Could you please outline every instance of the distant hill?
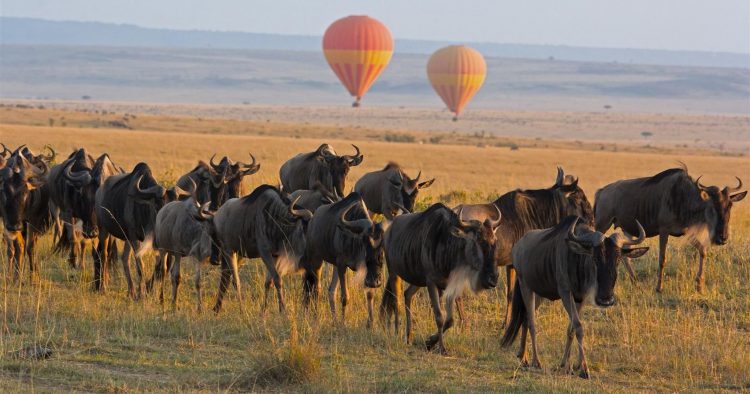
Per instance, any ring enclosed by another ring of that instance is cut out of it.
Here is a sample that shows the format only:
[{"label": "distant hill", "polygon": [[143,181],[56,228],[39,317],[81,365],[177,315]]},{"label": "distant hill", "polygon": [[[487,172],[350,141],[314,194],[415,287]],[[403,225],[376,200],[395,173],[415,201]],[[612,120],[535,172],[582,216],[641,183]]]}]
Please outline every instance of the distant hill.
[{"label": "distant hill", "polygon": [[[320,51],[321,38],[313,36],[288,35],[218,31],[176,30],[145,28],[132,25],[89,22],[53,21],[29,18],[0,17],[0,45],[49,45],[106,46],[184,48],[202,48],[301,51]],[[571,61],[658,65],[672,65],[701,67],[750,68],[750,54],[716,52],[648,50],[644,49],[619,49],[540,45],[485,43],[468,43],[488,57],[536,59],[551,59]],[[416,40],[396,40],[396,52],[408,54],[428,54],[451,42]]]}]

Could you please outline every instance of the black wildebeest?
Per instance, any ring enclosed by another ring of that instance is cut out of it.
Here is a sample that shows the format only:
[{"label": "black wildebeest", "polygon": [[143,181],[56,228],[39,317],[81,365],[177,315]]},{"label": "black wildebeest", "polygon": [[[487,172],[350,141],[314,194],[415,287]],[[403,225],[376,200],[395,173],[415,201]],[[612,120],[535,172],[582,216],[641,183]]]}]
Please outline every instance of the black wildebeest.
[{"label": "black wildebeest", "polygon": [[704,280],[703,268],[708,244],[723,245],[729,240],[730,216],[733,203],[738,202],[745,198],[747,191],[739,192],[742,187],[742,181],[738,178],[738,186],[721,188],[714,186],[704,186],[699,182],[700,177],[694,181],[688,173],[687,167],[670,169],[650,177],[616,181],[598,190],[595,196],[596,230],[604,232],[613,224],[627,232],[635,231],[635,220],[642,224],[648,237],[659,236],[659,269],[656,291],[662,292],[663,274],[666,261],[666,247],[669,236],[679,237],[688,234],[692,235],[692,241],[699,253],[699,265],[695,280],[697,291],[702,291]]},{"label": "black wildebeest", "polygon": [[[177,181],[175,185],[184,190],[188,190],[195,185],[196,189],[192,196],[201,204],[210,201],[216,209],[222,200],[226,182],[226,175],[224,172],[220,173],[216,173],[211,166],[203,161],[199,161],[197,165],[189,172],[181,176]],[[177,200],[176,195],[170,199]]]},{"label": "black wildebeest", "polygon": [[[487,219],[483,222],[475,221],[461,221],[457,214],[439,202],[423,212],[396,216],[384,237],[385,253],[389,274],[381,306],[381,316],[388,322],[393,313],[395,329],[398,333],[398,296],[401,286],[399,281],[403,280],[411,284],[404,293],[406,316],[406,340],[411,343],[412,333],[411,299],[419,288],[427,286],[438,331],[425,342],[428,349],[436,348],[442,353],[446,353],[443,341],[444,332],[453,325],[453,301],[468,287],[474,291],[495,287],[498,279],[498,270],[493,258],[495,243],[494,231],[499,222]],[[445,319],[441,309],[441,299],[444,294],[446,314]]]},{"label": "black wildebeest", "polygon": [[[128,294],[136,300],[142,293],[144,272],[141,254],[152,247],[154,228],[157,212],[164,205],[166,189],[158,184],[147,164],[141,162],[136,165],[130,173],[120,174],[109,177],[97,191],[95,198],[95,213],[99,230],[99,241],[94,258],[94,277],[93,286],[95,291],[105,291],[108,280],[108,247],[113,237],[124,241],[125,245],[121,258],[123,268],[128,285]],[[135,251],[136,268],[138,276],[137,296],[130,271],[130,254]]]},{"label": "black wildebeest", "polygon": [[225,156],[220,160],[219,164],[215,164],[212,157],[210,161],[211,165],[217,173],[223,173],[226,169],[226,174],[225,178],[226,186],[225,191],[216,207],[220,206],[229,199],[241,197],[244,193],[242,181],[243,177],[258,173],[261,164],[257,164],[256,158],[251,154],[249,154],[253,162],[249,164],[239,161],[235,162]]},{"label": "black wildebeest", "polygon": [[352,145],[357,152],[353,155],[338,156],[330,145],[322,144],[314,152],[301,153],[285,162],[280,169],[280,178],[284,192],[289,193],[303,189],[312,189],[319,182],[328,190],[333,191],[339,198],[345,195],[345,187],[346,177],[351,166],[357,166],[362,162],[363,156],[357,146]]},{"label": "black wildebeest", "polygon": [[323,185],[318,182],[311,190],[297,190],[289,194],[289,198],[292,200],[299,198],[297,205],[314,213],[320,206],[334,203],[338,200],[337,196],[333,193],[325,188]]},{"label": "black wildebeest", "polygon": [[647,251],[648,247],[632,248],[644,241],[645,235],[643,228],[636,222],[639,235],[635,238],[617,232],[608,237],[585,224],[577,225],[580,217],[570,215],[559,224],[549,229],[530,231],[515,244],[512,250],[514,265],[517,271],[516,288],[513,296],[512,316],[501,341],[503,347],[509,347],[521,330],[521,344],[517,355],[524,365],[528,365],[526,346],[527,331],[531,334],[532,354],[532,367],[541,368],[537,350],[535,319],[537,298],[541,297],[550,300],[561,300],[570,319],[564,352],[560,367],[565,370],[570,370],[568,362],[574,333],[578,343],[578,364],[574,369],[579,369],[581,378],[589,378],[589,373],[585,358],[583,342],[584,331],[580,319],[581,308],[587,303],[606,308],[615,304],[614,288],[616,283],[618,261],[622,258],[638,258]]},{"label": "black wildebeest", "polygon": [[[212,235],[213,231],[211,222],[212,214],[208,212],[209,201],[199,205],[194,196],[182,201],[174,201],[167,204],[159,211],[156,217],[154,236],[154,247],[159,253],[158,261],[162,270],[161,278],[165,278],[168,256],[174,256],[174,261],[170,269],[172,285],[172,309],[176,308],[177,292],[180,281],[180,262],[182,257],[192,257],[196,261],[194,279],[197,296],[197,311],[202,312],[201,279],[201,266],[211,258],[212,246]],[[160,300],[163,300],[164,284],[162,280]],[[191,188],[195,191],[195,185]]]},{"label": "black wildebeest", "polygon": [[69,262],[72,267],[76,266],[77,260],[83,256],[83,248],[84,242],[79,242],[79,232],[75,227],[75,222],[80,221],[81,225],[80,235],[85,239],[91,239],[96,237],[98,233],[95,211],[95,193],[108,177],[121,173],[106,153],[94,160],[83,148],[74,151],[65,161],[51,168],[48,179],[50,199],[59,210],[60,218],[65,222],[62,237],[71,237],[67,242],[61,242],[60,245],[66,244],[70,249]]},{"label": "black wildebeest", "polygon": [[52,222],[49,204],[49,198],[46,180],[48,169],[46,162],[39,162],[39,167],[29,162],[17,149],[8,159],[5,167],[0,170],[0,215],[3,219],[4,225],[4,236],[9,267],[14,270],[14,279],[18,279],[23,266],[24,254],[28,259],[31,279],[38,272],[34,252],[36,242],[39,236],[48,230]]},{"label": "black wildebeest", "polygon": [[421,170],[415,179],[411,179],[397,163],[390,162],[381,170],[365,174],[356,182],[354,190],[362,195],[364,201],[371,212],[382,214],[390,221],[401,210],[405,208],[408,212],[414,211],[414,204],[420,190],[431,186],[435,178],[420,183]]},{"label": "black wildebeest", "polygon": [[261,185],[250,194],[244,197],[229,200],[216,212],[213,218],[215,239],[221,251],[221,261],[222,269],[219,290],[214,310],[220,312],[223,297],[232,274],[241,300],[237,255],[248,258],[262,258],[267,270],[265,285],[266,290],[264,308],[267,304],[271,284],[276,287],[279,305],[279,309],[283,312],[285,308],[282,287],[282,275],[300,270],[299,262],[305,250],[307,224],[313,214],[307,210],[294,208],[294,204],[276,188],[270,185]]},{"label": "black wildebeest", "polygon": [[525,190],[518,189],[504,194],[492,203],[486,204],[465,204],[457,206],[455,211],[462,210],[462,220],[484,220],[488,218],[497,219],[497,209],[503,218],[495,233],[497,241],[495,260],[498,265],[506,267],[506,290],[507,306],[505,324],[509,321],[510,317],[513,287],[515,283],[515,274],[511,252],[513,245],[527,232],[534,229],[540,229],[552,227],[570,215],[581,216],[586,223],[593,225],[594,215],[590,204],[584,192],[578,185],[578,179],[564,173],[563,169],[558,166],[556,182],[553,186],[547,189]]},{"label": "black wildebeest", "polygon": [[351,269],[364,279],[364,285],[369,289],[366,291],[368,308],[368,327],[372,326],[373,314],[373,289],[381,286],[382,280],[383,255],[382,251],[383,229],[381,224],[372,222],[365,205],[358,193],[353,192],[339,202],[319,207],[309,224],[307,232],[307,245],[305,257],[305,299],[308,300],[317,293],[322,269],[322,262],[326,261],[337,267],[329,288],[329,302],[332,314],[336,317],[335,298],[336,287],[340,283],[341,293],[341,320],[345,322],[345,311],[349,298],[346,277],[347,269]]}]

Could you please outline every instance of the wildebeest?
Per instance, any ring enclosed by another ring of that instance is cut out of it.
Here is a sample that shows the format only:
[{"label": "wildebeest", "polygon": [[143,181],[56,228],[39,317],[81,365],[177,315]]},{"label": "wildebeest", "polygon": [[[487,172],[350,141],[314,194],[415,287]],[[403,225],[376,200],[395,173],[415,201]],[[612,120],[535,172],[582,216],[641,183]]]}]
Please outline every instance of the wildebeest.
[{"label": "wildebeest", "polygon": [[373,323],[373,289],[381,286],[383,258],[382,250],[383,230],[381,224],[372,222],[365,205],[358,193],[353,192],[339,202],[319,207],[309,224],[307,232],[307,245],[305,257],[305,282],[306,300],[316,293],[322,269],[322,262],[326,261],[337,267],[329,288],[329,302],[332,314],[336,317],[335,298],[336,287],[340,283],[341,293],[341,320],[345,322],[345,310],[349,299],[346,278],[347,269],[351,269],[364,278],[364,285],[369,289],[366,291],[368,307],[368,328]]},{"label": "wildebeest", "polygon": [[[226,175],[224,172],[220,173],[216,173],[211,166],[203,161],[199,161],[197,165],[189,172],[181,176],[177,181],[175,185],[184,190],[189,190],[194,184],[197,188],[192,196],[201,204],[211,200],[213,209],[218,208],[224,193]],[[176,194],[171,200],[178,200]]]},{"label": "wildebeest", "polygon": [[643,242],[645,235],[643,228],[636,222],[638,236],[634,238],[620,233],[613,234],[608,237],[585,224],[577,225],[580,217],[570,215],[559,224],[549,229],[528,231],[512,248],[513,264],[517,270],[516,289],[513,296],[512,316],[501,341],[503,347],[509,347],[522,329],[520,349],[517,355],[524,365],[528,365],[526,346],[527,331],[531,334],[532,352],[532,367],[541,368],[537,350],[535,319],[536,302],[539,297],[554,300],[561,299],[570,319],[565,348],[560,366],[563,370],[570,370],[568,362],[574,333],[578,343],[578,364],[574,369],[580,369],[581,378],[589,378],[589,373],[584,353],[583,340],[584,333],[579,314],[586,303],[606,308],[615,304],[614,288],[616,283],[618,262],[622,257],[637,258],[647,251],[648,247],[632,247]]},{"label": "wildebeest", "polygon": [[[395,328],[398,333],[398,297],[402,279],[410,284],[404,295],[406,315],[406,340],[411,343],[412,335],[411,301],[418,288],[427,286],[438,331],[426,341],[427,349],[436,347],[442,353],[446,352],[443,342],[443,333],[453,325],[453,301],[468,287],[474,291],[496,287],[498,277],[498,268],[493,259],[495,244],[494,231],[499,222],[487,219],[483,222],[475,221],[462,221],[457,214],[441,203],[437,203],[420,213],[405,214],[395,217],[384,237],[385,253],[389,275],[381,306],[381,314],[387,322],[393,313]],[[441,296],[445,295],[445,319],[441,310]]]},{"label": "wildebeest", "polygon": [[241,197],[244,193],[242,181],[244,177],[257,173],[260,168],[260,164],[258,164],[254,155],[249,154],[252,160],[250,164],[239,161],[235,162],[225,156],[220,160],[219,164],[215,164],[212,157],[210,161],[211,165],[217,173],[222,173],[226,170],[225,180],[226,184],[225,192],[221,197],[219,204],[216,207],[220,206],[229,199]]},{"label": "wildebeest", "polygon": [[6,166],[0,170],[0,215],[3,219],[4,233],[8,263],[14,273],[14,279],[18,279],[23,266],[24,255],[28,256],[30,276],[32,280],[38,269],[35,258],[34,251],[38,237],[49,229],[52,221],[49,206],[49,198],[46,180],[48,169],[46,162],[39,162],[39,166],[30,163],[23,154],[16,150],[11,155],[7,161]]},{"label": "wildebeest", "polygon": [[312,189],[319,182],[328,190],[333,191],[339,197],[345,196],[345,187],[346,177],[351,166],[357,166],[362,162],[363,156],[356,145],[352,145],[357,152],[353,155],[338,156],[331,146],[327,144],[322,144],[314,152],[301,153],[285,162],[280,169],[280,178],[284,192],[289,193],[303,189]]},{"label": "wildebeest", "polygon": [[95,211],[95,193],[108,177],[121,173],[106,153],[95,159],[88,154],[84,148],[74,151],[65,161],[51,168],[48,179],[50,199],[60,211],[60,217],[64,222],[65,230],[61,236],[71,238],[65,242],[59,244],[67,244],[70,249],[69,262],[75,268],[77,259],[83,256],[82,246],[84,243],[79,239],[79,231],[74,227],[79,220],[81,224],[80,235],[86,239],[91,239],[96,237],[98,233]]},{"label": "wildebeest", "polygon": [[320,206],[334,203],[339,199],[330,191],[326,189],[321,183],[317,183],[311,190],[298,190],[289,194],[289,198],[292,200],[299,198],[297,205],[314,213]]},{"label": "wildebeest", "polygon": [[[156,217],[154,236],[154,248],[158,250],[160,267],[163,271],[161,277],[165,277],[168,257],[173,255],[174,259],[170,269],[172,285],[172,307],[176,309],[177,292],[180,281],[180,263],[182,257],[192,257],[196,260],[194,278],[197,297],[197,311],[202,312],[201,279],[201,266],[211,258],[212,246],[212,225],[211,220],[212,214],[208,212],[209,201],[199,205],[194,196],[182,201],[174,201],[167,204],[159,211]],[[163,292],[164,286],[162,281],[160,300],[163,300]]]},{"label": "wildebeest", "polygon": [[[108,280],[108,248],[111,236],[124,241],[125,245],[121,258],[130,296],[135,299],[142,294],[143,289],[142,285],[144,272],[141,254],[151,247],[156,216],[159,209],[164,205],[166,189],[157,182],[147,164],[141,162],[136,165],[130,173],[120,174],[109,177],[97,191],[95,197],[95,213],[99,230],[99,241],[94,258],[94,277],[93,286],[96,291],[105,291]],[[135,257],[138,280],[137,296],[130,272],[129,258],[132,251],[136,252]]]},{"label": "wildebeest", "polygon": [[405,208],[408,212],[413,212],[415,201],[420,190],[431,186],[435,178],[420,183],[421,172],[412,180],[397,163],[390,162],[382,170],[366,173],[356,182],[354,190],[362,195],[364,201],[371,212],[382,214],[390,221],[401,210]]},{"label": "wildebeest", "polygon": [[742,181],[737,177],[738,186],[721,188],[714,186],[705,186],[700,183],[700,177],[694,181],[688,173],[687,167],[668,169],[654,176],[648,177],[617,181],[598,190],[595,196],[596,230],[604,232],[612,225],[619,227],[628,232],[635,231],[635,220],[642,224],[648,237],[659,236],[659,270],[656,291],[661,293],[663,282],[663,274],[666,261],[666,245],[670,235],[678,237],[688,234],[692,235],[692,241],[699,253],[699,267],[695,278],[697,291],[701,292],[704,282],[703,266],[709,244],[724,245],[729,239],[730,217],[733,204],[745,198],[747,191],[739,192],[742,187]]},{"label": "wildebeest", "polygon": [[299,261],[305,250],[307,224],[313,214],[309,211],[304,209],[296,209],[291,201],[276,188],[270,185],[261,185],[247,196],[230,200],[220,207],[213,217],[215,239],[221,251],[221,261],[222,269],[219,290],[214,310],[220,312],[223,297],[232,274],[241,300],[237,256],[252,258],[261,257],[267,269],[265,291],[264,309],[267,304],[271,284],[276,287],[279,305],[279,309],[283,312],[285,308],[282,287],[282,275],[300,270]]},{"label": "wildebeest", "polygon": [[582,217],[587,224],[593,225],[593,212],[590,204],[584,192],[578,185],[578,179],[564,173],[563,169],[558,166],[556,182],[553,186],[547,189],[525,190],[518,189],[504,194],[492,203],[488,204],[464,204],[456,207],[456,211],[461,210],[463,220],[484,220],[488,218],[497,218],[498,208],[502,217],[502,221],[495,231],[497,242],[495,260],[498,265],[506,267],[506,290],[507,306],[505,324],[509,321],[515,275],[511,251],[514,244],[527,232],[534,229],[540,229],[552,227],[570,215],[576,215]]}]

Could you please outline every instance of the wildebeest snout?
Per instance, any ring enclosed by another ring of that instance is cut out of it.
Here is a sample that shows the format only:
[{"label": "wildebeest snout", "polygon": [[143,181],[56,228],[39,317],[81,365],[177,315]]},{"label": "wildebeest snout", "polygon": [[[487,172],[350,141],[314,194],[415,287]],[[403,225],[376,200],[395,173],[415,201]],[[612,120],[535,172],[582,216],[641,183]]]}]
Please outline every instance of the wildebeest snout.
[{"label": "wildebeest snout", "polygon": [[606,308],[612,306],[616,304],[616,297],[612,296],[604,300],[597,297],[595,301],[597,305],[597,306]]}]

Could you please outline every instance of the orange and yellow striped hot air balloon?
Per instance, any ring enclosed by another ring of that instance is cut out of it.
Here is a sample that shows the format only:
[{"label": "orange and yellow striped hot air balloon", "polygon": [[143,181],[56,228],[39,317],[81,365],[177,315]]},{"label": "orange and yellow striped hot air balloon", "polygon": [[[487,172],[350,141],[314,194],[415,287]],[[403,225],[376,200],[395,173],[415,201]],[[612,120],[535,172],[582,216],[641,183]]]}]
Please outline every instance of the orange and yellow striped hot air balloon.
[{"label": "orange and yellow striped hot air balloon", "polygon": [[357,108],[362,97],[385,68],[391,59],[393,51],[393,39],[387,27],[375,19],[365,16],[349,16],[338,20],[331,24],[326,31],[323,38],[323,46],[324,54],[331,68],[350,93],[356,100],[352,105]]},{"label": "orange and yellow striped hot air balloon", "polygon": [[439,49],[430,57],[427,67],[428,77],[434,89],[446,105],[455,115],[453,121],[457,120],[459,115],[464,107],[478,91],[484,82],[486,74],[486,64],[482,55],[474,49],[461,45],[453,45]]}]

